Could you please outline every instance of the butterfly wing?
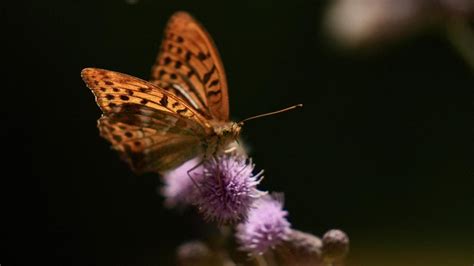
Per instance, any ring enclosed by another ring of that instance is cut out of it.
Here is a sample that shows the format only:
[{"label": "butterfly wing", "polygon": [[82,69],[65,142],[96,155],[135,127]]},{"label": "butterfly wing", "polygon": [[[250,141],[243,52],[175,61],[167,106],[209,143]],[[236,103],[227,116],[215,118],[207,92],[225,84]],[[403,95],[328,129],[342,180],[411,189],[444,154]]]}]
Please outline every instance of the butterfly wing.
[{"label": "butterfly wing", "polygon": [[170,133],[161,128],[157,129],[153,127],[132,125],[122,122],[118,119],[104,116],[98,120],[98,125],[101,135],[112,143],[112,147],[119,152],[121,158],[127,162],[133,171],[140,173],[147,172],[159,172],[175,168],[184,162],[203,152],[200,138],[192,135],[185,135],[174,133]]},{"label": "butterfly wing", "polygon": [[87,68],[82,71],[82,77],[95,96],[98,104],[104,114],[98,124],[102,136],[112,143],[112,147],[120,153],[123,159],[129,163],[132,169],[138,172],[163,171],[173,168],[203,152],[206,143],[207,135],[213,131],[207,120],[192,107],[188,105],[178,97],[146,81],[127,75],[116,72],[101,69]]},{"label": "butterfly wing", "polygon": [[181,98],[192,106],[205,117],[212,118],[223,121],[228,121],[229,117],[229,112],[228,91],[226,78],[223,66],[218,52],[212,39],[202,25],[186,12],[177,12],[170,19],[167,25],[160,52],[152,69],[151,78],[152,82],[173,93]]}]

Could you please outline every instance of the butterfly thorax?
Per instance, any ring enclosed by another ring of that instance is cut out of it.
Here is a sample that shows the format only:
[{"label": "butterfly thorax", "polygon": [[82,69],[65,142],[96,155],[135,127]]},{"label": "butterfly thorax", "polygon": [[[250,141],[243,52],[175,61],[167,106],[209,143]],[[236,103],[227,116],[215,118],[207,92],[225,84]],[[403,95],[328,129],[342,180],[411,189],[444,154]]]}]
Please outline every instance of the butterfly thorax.
[{"label": "butterfly thorax", "polygon": [[219,153],[226,152],[228,149],[231,143],[235,142],[238,138],[240,134],[241,127],[238,123],[232,122],[228,122],[218,121],[212,120],[214,121],[210,121],[213,128],[213,133],[208,144],[206,152],[207,156]]}]

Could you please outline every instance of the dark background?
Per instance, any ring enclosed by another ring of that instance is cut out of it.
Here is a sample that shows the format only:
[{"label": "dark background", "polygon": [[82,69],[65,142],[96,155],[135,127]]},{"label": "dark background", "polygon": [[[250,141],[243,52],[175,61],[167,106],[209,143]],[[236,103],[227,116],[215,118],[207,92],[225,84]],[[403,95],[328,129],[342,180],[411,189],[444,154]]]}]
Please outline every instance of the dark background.
[{"label": "dark background", "polygon": [[372,53],[339,53],[322,33],[321,18],[327,2],[295,1],[277,3],[268,0],[231,2],[189,1],[158,1],[144,0],[132,5],[124,1],[57,1],[11,2],[2,6],[2,17],[8,31],[4,35],[3,78],[2,125],[3,152],[2,196],[3,244],[5,249],[0,258],[1,265],[172,265],[177,245],[200,236],[193,225],[196,218],[163,208],[163,198],[156,192],[161,183],[157,175],[135,176],[99,136],[96,121],[100,114],[93,97],[80,78],[80,70],[86,67],[99,67],[126,73],[147,79],[159,47],[166,21],[176,10],[187,10],[203,23],[215,40],[226,68],[230,90],[231,117],[235,120],[297,103],[304,103],[304,109],[249,123],[244,128],[243,135],[258,169],[265,169],[267,175],[260,189],[284,192],[290,221],[295,228],[321,235],[332,227],[346,231],[352,241],[348,265],[471,265],[474,261],[473,115],[474,85],[472,73],[441,32],[431,30]]}]

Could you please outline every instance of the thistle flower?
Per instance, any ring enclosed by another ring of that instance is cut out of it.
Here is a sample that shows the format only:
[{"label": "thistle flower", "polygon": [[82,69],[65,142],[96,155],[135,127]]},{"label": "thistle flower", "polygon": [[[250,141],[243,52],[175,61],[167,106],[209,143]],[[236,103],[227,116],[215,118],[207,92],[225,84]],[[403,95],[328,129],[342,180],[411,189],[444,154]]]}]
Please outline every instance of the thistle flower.
[{"label": "thistle flower", "polygon": [[193,200],[199,211],[207,221],[216,221],[220,224],[227,224],[237,222],[245,218],[247,213],[256,199],[265,194],[265,192],[259,191],[256,187],[262,179],[263,170],[255,175],[252,174],[254,164],[243,156],[232,153],[214,157],[204,162],[203,168],[204,170],[196,174],[197,192]]},{"label": "thistle flower", "polygon": [[242,250],[255,254],[264,254],[269,248],[273,248],[284,240],[286,240],[291,232],[290,227],[290,223],[285,219],[289,212],[282,210],[283,205],[282,200],[278,200],[278,196],[273,196],[266,195],[256,201],[253,208],[249,211],[247,220],[237,226],[236,237],[241,246]]},{"label": "thistle flower", "polygon": [[193,200],[193,198],[196,192],[196,187],[193,182],[198,176],[202,176],[203,169],[202,164],[188,174],[188,171],[200,163],[200,159],[196,158],[186,162],[177,168],[173,170],[167,172],[162,175],[163,177],[164,185],[161,190],[161,194],[165,197],[165,206],[170,207],[190,205]]},{"label": "thistle flower", "polygon": [[349,239],[347,235],[343,231],[335,229],[332,229],[325,233],[322,239],[323,245],[322,249],[325,260],[330,261],[342,261],[348,253],[349,249]]}]

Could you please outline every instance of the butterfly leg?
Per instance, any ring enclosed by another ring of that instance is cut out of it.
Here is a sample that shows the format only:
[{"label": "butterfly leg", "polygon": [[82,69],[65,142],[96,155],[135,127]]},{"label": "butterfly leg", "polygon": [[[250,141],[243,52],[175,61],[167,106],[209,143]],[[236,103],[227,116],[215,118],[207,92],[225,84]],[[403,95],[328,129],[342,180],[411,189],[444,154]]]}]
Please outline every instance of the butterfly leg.
[{"label": "butterfly leg", "polygon": [[218,157],[216,153],[215,153],[212,155],[214,160],[218,163],[216,164],[217,168],[217,174],[216,178],[219,186],[223,189],[223,185],[221,176],[220,165],[218,162]]},{"label": "butterfly leg", "polygon": [[234,146],[229,148],[225,150],[224,149],[224,153],[228,154],[229,153],[233,152],[234,151],[238,149],[236,148],[238,147]]},{"label": "butterfly leg", "polygon": [[249,163],[247,163],[248,159],[246,159],[246,162],[242,168],[243,169],[240,169],[236,175],[240,175],[241,172],[245,170],[245,169],[251,165],[252,165],[252,160],[250,159]]},{"label": "butterfly leg", "polygon": [[203,165],[204,161],[204,159],[202,160],[197,164],[191,168],[187,171],[188,176],[195,186],[196,188],[200,190],[201,189],[197,182],[195,180],[191,175],[191,172],[198,168],[199,166]]}]

